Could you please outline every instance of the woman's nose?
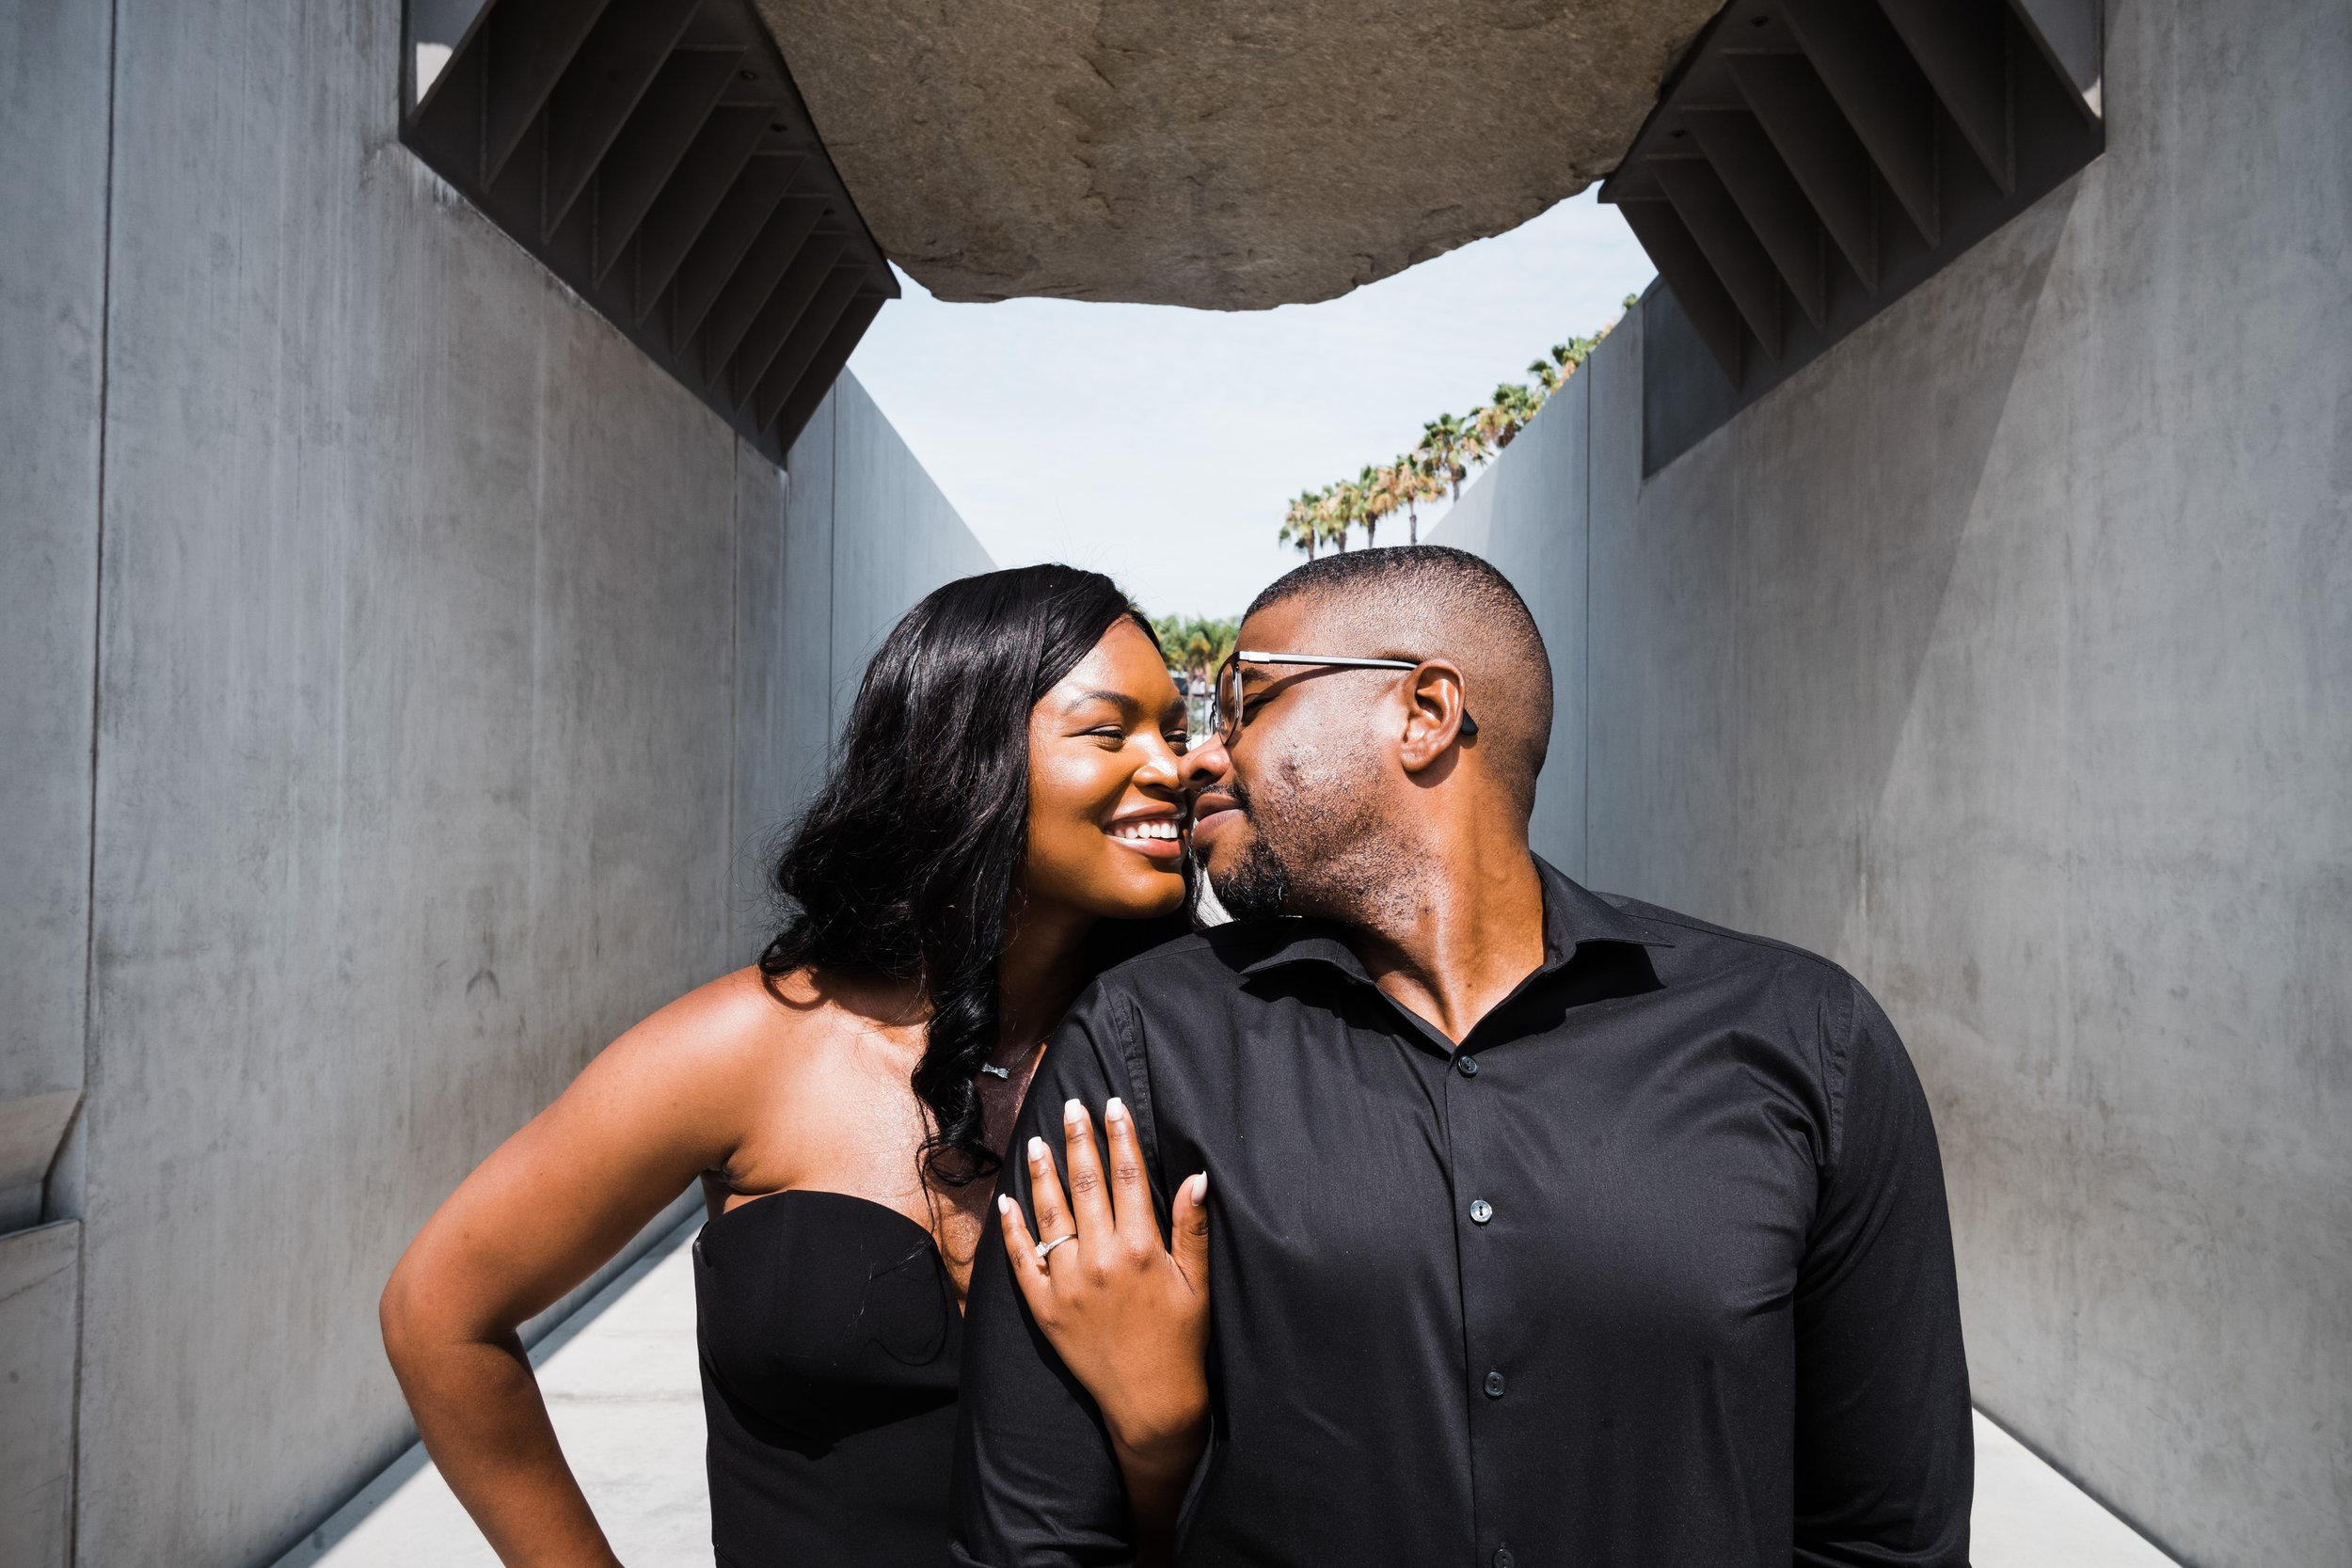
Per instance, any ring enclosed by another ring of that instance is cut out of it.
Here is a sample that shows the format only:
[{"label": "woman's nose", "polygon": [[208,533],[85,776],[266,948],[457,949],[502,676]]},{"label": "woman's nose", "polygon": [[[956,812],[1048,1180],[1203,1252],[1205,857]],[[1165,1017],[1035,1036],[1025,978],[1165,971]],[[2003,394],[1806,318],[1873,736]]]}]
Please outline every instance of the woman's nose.
[{"label": "woman's nose", "polygon": [[1184,786],[1185,760],[1173,742],[1153,735],[1145,748],[1144,757],[1132,775],[1131,782],[1136,784],[1180,791]]}]

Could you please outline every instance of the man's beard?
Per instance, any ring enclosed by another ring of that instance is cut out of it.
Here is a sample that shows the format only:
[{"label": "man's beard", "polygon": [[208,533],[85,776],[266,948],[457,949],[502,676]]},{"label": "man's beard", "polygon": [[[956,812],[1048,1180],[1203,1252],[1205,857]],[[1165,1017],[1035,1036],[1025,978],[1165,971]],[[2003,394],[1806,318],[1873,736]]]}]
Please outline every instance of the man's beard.
[{"label": "man's beard", "polygon": [[1235,921],[1246,922],[1271,919],[1281,915],[1290,892],[1290,876],[1279,854],[1261,837],[1253,837],[1237,867],[1224,877],[1211,875],[1209,879],[1219,903]]},{"label": "man's beard", "polygon": [[1286,913],[1295,883],[1288,864],[1268,839],[1268,824],[1259,816],[1247,787],[1234,780],[1227,785],[1237,809],[1248,823],[1252,835],[1236,866],[1229,873],[1208,877],[1220,906],[1237,922],[1269,920]]},{"label": "man's beard", "polygon": [[1226,786],[1249,827],[1250,837],[1232,870],[1209,878],[1219,903],[1238,922],[1295,915],[1362,924],[1394,878],[1394,860],[1382,847],[1391,837],[1353,784],[1376,763],[1327,742],[1303,760],[1286,757],[1267,767],[1268,800],[1261,806],[1238,779]]}]

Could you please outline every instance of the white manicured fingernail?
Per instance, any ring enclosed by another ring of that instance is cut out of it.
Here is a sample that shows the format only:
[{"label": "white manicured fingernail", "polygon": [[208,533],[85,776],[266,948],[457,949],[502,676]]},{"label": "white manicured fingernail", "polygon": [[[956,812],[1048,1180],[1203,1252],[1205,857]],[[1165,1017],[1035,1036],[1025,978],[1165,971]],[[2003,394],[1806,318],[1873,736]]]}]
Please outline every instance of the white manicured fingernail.
[{"label": "white manicured fingernail", "polygon": [[1197,1204],[1204,1204],[1208,1188],[1208,1174],[1204,1171],[1195,1175],[1192,1179],[1192,1199]]},{"label": "white manicured fingernail", "polygon": [[1105,1118],[1114,1120],[1123,1118],[1127,1113],[1122,1101],[1117,1097],[1113,1097],[1107,1101],[1105,1108]]},{"label": "white manicured fingernail", "polygon": [[1041,1163],[1046,1156],[1046,1148],[1042,1138],[1033,1136],[1028,1140],[1027,1152],[1029,1160],[1033,1163]]},{"label": "white manicured fingernail", "polygon": [[1087,1113],[1081,1101],[1074,1097],[1066,1101],[1064,1108],[1064,1116],[1066,1123],[1074,1123],[1088,1120]]},{"label": "white manicured fingernail", "polygon": [[1012,1209],[1012,1200],[1007,1195],[997,1195],[996,1205],[1000,1215],[1009,1215]]}]

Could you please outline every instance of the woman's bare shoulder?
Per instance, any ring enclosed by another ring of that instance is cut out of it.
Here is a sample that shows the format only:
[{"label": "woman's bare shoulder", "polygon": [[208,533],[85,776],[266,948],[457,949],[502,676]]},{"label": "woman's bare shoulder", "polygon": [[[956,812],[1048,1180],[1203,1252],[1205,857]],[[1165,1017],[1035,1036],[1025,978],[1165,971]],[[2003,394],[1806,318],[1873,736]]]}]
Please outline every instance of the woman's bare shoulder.
[{"label": "woman's bare shoulder", "polygon": [[800,972],[771,977],[746,967],[696,988],[656,1011],[608,1046],[579,1082],[583,1086],[659,1101],[647,1110],[663,1117],[685,1116],[700,1123],[728,1122],[774,1111],[779,1095],[794,1101],[840,1058],[834,1047],[847,1037],[920,1028],[919,1021],[902,1021],[891,989],[818,980]]},{"label": "woman's bare shoulder", "polygon": [[693,1152],[709,1169],[740,1170],[746,1158],[762,1173],[752,1179],[775,1186],[793,1184],[795,1167],[775,1164],[777,1143],[798,1150],[807,1136],[824,1130],[845,1089],[837,1046],[845,1037],[892,1028],[889,1021],[875,1018],[866,989],[817,982],[799,973],[771,978],[749,967],[705,984],[664,1006],[609,1045],[565,1095],[589,1115],[642,1129],[646,1136]]},{"label": "woman's bare shoulder", "polygon": [[755,969],[722,976],[670,1002],[607,1044],[522,1136],[594,1148],[600,1165],[612,1170],[640,1164],[668,1181],[679,1169],[720,1168],[757,1131],[777,1095],[793,1092],[796,1064],[813,1056],[803,1044],[808,1011],[767,992]]},{"label": "woman's bare shoulder", "polygon": [[804,1053],[824,1026],[826,1003],[805,977],[795,974],[771,981],[754,966],[715,978],[667,1004],[620,1037],[606,1053],[642,1059],[645,1066],[728,1077],[746,1071],[766,1075]]}]

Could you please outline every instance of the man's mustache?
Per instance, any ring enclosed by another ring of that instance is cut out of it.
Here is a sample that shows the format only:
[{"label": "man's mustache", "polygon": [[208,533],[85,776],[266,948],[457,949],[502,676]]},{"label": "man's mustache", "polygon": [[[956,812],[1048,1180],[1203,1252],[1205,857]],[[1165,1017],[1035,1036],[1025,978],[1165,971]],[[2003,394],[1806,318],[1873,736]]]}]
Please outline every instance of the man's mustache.
[{"label": "man's mustache", "polygon": [[1247,817],[1254,817],[1252,800],[1246,786],[1236,780],[1222,784],[1203,791],[1196,799],[1196,816],[1199,800],[1214,798],[1225,801],[1230,801],[1232,809],[1237,809]]}]

